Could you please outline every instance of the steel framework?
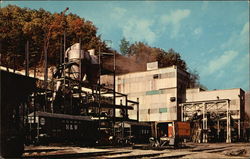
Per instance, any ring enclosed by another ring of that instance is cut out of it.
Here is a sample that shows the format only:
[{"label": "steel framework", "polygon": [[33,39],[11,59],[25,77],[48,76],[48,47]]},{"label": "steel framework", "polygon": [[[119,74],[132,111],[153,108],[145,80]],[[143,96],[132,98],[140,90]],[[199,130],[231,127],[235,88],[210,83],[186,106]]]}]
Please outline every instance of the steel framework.
[{"label": "steel framework", "polygon": [[[231,143],[231,116],[233,113],[230,109],[230,100],[228,99],[217,99],[219,100],[199,101],[182,103],[180,104],[181,108],[181,120],[184,121],[192,120],[193,117],[196,112],[197,115],[197,113],[201,115],[202,117],[202,122],[203,138],[203,142],[208,142],[208,114],[213,114],[216,118],[215,117],[217,124],[217,132],[218,136],[221,129],[220,125],[220,121],[226,120],[226,141],[227,143]],[[240,124],[238,127],[239,131],[240,129]]]}]

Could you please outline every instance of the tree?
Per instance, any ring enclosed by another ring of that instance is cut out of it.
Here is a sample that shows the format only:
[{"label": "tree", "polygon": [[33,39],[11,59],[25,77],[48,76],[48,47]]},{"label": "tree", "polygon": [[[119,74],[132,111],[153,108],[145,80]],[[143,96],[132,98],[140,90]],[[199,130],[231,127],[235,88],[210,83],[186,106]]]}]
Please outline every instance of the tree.
[{"label": "tree", "polygon": [[0,8],[0,41],[1,65],[11,67],[13,66],[13,58],[17,57],[16,62],[18,70],[24,68],[25,52],[25,46],[27,39],[30,45],[29,50],[31,58],[30,61],[30,65],[31,67],[39,65],[42,67],[44,58],[44,50],[46,49],[48,52],[48,65],[55,65],[59,63],[59,57],[60,49],[62,46],[62,39],[65,29],[66,35],[66,48],[77,42],[81,39],[82,44],[81,46],[84,50],[101,48],[101,52],[107,50],[106,44],[102,41],[100,36],[97,35],[97,29],[91,21],[85,21],[85,19],[71,13],[67,15],[60,13],[55,13],[53,14],[43,9],[36,10],[32,10],[28,8],[21,8],[13,5],[9,5],[3,8]]},{"label": "tree", "polygon": [[136,62],[146,66],[146,63],[156,61],[158,61],[158,65],[160,68],[169,66],[176,65],[180,68],[186,71],[186,64],[184,60],[182,60],[180,54],[176,52],[172,49],[167,50],[169,51],[162,50],[164,49],[150,47],[150,46],[142,42],[136,42],[132,44],[131,44],[129,49],[129,53],[128,53],[130,57],[131,58],[135,59]]},{"label": "tree", "polygon": [[205,90],[209,89],[204,85],[200,83],[200,77],[198,71],[194,69],[195,70],[190,70],[190,68],[188,72],[189,72],[189,73],[188,88],[200,88],[204,90]]},{"label": "tree", "polygon": [[190,74],[188,83],[188,87],[191,88],[197,88],[198,87],[200,82],[199,81],[200,78],[198,73],[197,70],[189,70],[189,74]]},{"label": "tree", "polygon": [[123,37],[120,42],[120,46],[119,44],[120,50],[122,55],[127,56],[129,55],[129,51],[130,45],[129,41],[126,40],[125,37]]}]

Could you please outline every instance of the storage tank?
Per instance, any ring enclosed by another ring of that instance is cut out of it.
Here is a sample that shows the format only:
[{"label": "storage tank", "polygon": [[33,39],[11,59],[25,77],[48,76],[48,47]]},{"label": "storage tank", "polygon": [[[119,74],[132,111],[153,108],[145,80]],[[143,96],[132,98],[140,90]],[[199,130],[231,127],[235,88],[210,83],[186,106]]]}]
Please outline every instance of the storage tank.
[{"label": "storage tank", "polygon": [[65,58],[68,58],[69,61],[73,61],[81,59],[84,59],[84,51],[82,50],[80,50],[80,45],[79,43],[75,43],[75,44],[68,48],[65,53]]},{"label": "storage tank", "polygon": [[[98,56],[95,55],[95,50],[93,49],[88,50],[88,52],[84,52],[83,50],[80,50],[80,45],[79,43],[75,43],[75,44],[68,48],[65,53],[65,58],[67,58],[69,62],[74,62],[74,63],[70,68],[73,73],[70,77],[73,78],[80,80],[86,79],[90,84],[97,83],[97,82],[99,78],[99,63]],[[80,64],[81,62],[81,75],[82,79],[80,79],[80,67],[79,69]],[[86,74],[86,78],[84,78],[85,76]]]}]

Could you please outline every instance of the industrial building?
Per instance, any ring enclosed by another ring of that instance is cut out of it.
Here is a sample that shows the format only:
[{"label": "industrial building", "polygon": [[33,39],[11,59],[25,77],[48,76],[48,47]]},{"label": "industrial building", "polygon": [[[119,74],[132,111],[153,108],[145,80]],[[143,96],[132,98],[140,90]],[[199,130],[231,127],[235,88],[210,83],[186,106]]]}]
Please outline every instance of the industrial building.
[{"label": "industrial building", "polygon": [[[170,120],[181,120],[180,109],[177,105],[185,101],[185,92],[187,84],[188,73],[180,69],[176,66],[167,67],[158,69],[157,62],[153,63],[148,63],[147,71],[130,73],[122,75],[118,75],[116,78],[116,91],[123,93],[128,95],[129,99],[134,100],[139,100],[140,105],[139,110],[139,121],[146,122]],[[130,118],[135,119],[137,118],[137,109],[128,111],[128,113]],[[116,102],[120,102],[118,98]]]},{"label": "industrial building", "polygon": [[205,101],[215,100],[226,99],[230,101],[229,103],[230,105],[229,109],[231,112],[232,118],[235,120],[242,120],[244,117],[245,107],[245,92],[240,88],[231,89],[227,89],[215,90],[205,91],[200,88],[194,88],[192,89],[187,89],[186,92],[186,102],[190,102]]},{"label": "industrial building", "polygon": [[[193,134],[194,138],[193,141],[198,142],[210,142],[214,141],[229,142],[238,141],[242,139],[246,133],[244,128],[245,104],[245,93],[241,88],[218,90],[206,91],[200,88],[187,89],[189,74],[175,66],[163,68],[158,68],[157,62],[147,63],[147,71],[129,73],[116,76],[116,91],[126,94],[130,99],[139,101],[140,105],[138,109],[131,110],[127,111],[130,118],[135,119],[139,116],[139,121],[144,122],[154,122],[174,120],[181,121],[193,121]],[[123,104],[124,100],[117,98],[116,102]]]},{"label": "industrial building", "polygon": [[[203,130],[202,142],[216,141],[217,140],[229,142],[242,140],[246,133],[243,126],[245,113],[245,93],[241,88],[229,89],[217,90],[205,91],[199,88],[195,88],[191,89],[186,89],[186,102],[179,105],[182,107],[182,121],[193,120],[196,115],[196,126],[194,134],[200,134],[198,129]],[[197,140],[202,140],[199,136]],[[200,116],[200,121],[197,120]]]},{"label": "industrial building", "polygon": [[[48,79],[48,68],[45,66],[44,78],[40,79],[28,76],[29,69],[27,65],[24,77],[21,72],[6,68],[0,66],[1,82],[1,113],[1,129],[1,138],[6,140],[2,141],[1,152],[7,157],[14,157],[18,156],[23,152],[24,144],[40,144],[54,142],[59,142],[63,143],[70,142],[75,142],[75,144],[87,145],[100,144],[109,144],[116,143],[118,134],[123,138],[128,134],[117,132],[121,129],[123,130],[123,122],[130,122],[130,127],[140,126],[141,129],[134,135],[134,131],[128,135],[141,136],[141,132],[147,125],[145,124],[141,125],[137,121],[129,119],[127,113],[129,109],[133,109],[131,103],[136,107],[139,103],[131,100],[124,94],[117,92],[113,89],[107,88],[100,84],[100,75],[107,74],[113,71],[103,68],[102,61],[105,57],[98,53],[99,58],[92,49],[85,53],[81,48],[80,42],[72,46],[65,52],[64,59],[64,63],[61,63],[51,75],[52,79]],[[116,97],[125,97],[125,105],[116,105],[115,101]],[[115,115],[115,110],[121,110],[125,113],[120,117]],[[119,127],[118,122],[122,123]]]}]

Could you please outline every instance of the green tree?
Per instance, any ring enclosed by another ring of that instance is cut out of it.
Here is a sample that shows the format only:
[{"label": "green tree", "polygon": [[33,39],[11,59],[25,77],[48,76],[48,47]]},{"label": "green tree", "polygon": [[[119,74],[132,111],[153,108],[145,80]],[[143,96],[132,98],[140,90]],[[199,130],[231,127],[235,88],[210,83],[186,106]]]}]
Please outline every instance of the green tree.
[{"label": "green tree", "polygon": [[127,41],[125,37],[121,39],[119,47],[120,47],[120,51],[122,55],[127,56],[129,55],[129,51],[130,45],[129,41]]}]

